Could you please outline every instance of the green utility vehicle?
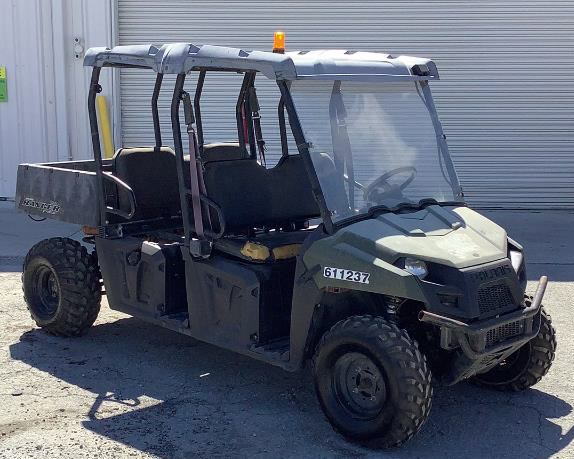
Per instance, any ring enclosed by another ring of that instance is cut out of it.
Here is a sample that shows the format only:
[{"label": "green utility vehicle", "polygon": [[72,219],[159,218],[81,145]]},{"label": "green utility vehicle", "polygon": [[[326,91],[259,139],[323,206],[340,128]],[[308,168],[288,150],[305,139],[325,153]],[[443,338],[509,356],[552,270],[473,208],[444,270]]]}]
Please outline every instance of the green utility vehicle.
[{"label": "green utility vehicle", "polygon": [[[294,372],[310,364],[320,405],[333,428],[351,440],[378,447],[393,447],[410,439],[429,417],[434,382],[450,385],[468,379],[499,390],[525,390],[536,383],[549,371],[556,345],[554,329],[541,304],[548,279],[541,277],[534,297],[525,296],[526,278],[523,250],[502,228],[466,206],[429,88],[429,81],[438,79],[438,70],[432,60],[367,52],[332,50],[274,53],[177,42],[161,46],[141,45],[89,49],[83,63],[92,68],[88,102],[94,160],[19,165],[16,206],[29,214],[84,225],[84,244],[65,238],[46,239],[33,247],[24,261],[23,285],[26,302],[37,325],[58,336],[80,335],[95,322],[104,292],[111,308]],[[102,159],[95,103],[101,69],[105,67],[143,69],[157,74],[151,101],[155,146],[119,149],[111,159]],[[202,91],[213,74],[240,75],[231,113],[236,142],[205,143],[206,126],[202,117]],[[165,143],[160,127],[158,100],[164,75],[176,76],[170,111],[172,138]],[[277,149],[270,151],[261,105],[271,94],[278,96],[271,112],[277,119]],[[183,88],[187,75],[193,76],[193,96]],[[281,158],[271,167],[271,157]]]}]

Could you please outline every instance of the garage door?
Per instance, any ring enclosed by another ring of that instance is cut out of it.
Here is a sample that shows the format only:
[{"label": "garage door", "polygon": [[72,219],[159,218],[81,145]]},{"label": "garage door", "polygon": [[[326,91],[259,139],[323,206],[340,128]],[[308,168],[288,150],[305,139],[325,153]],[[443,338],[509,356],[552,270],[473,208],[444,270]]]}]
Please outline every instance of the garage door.
[{"label": "garage door", "polygon": [[[433,58],[438,66],[442,81],[432,83],[438,109],[461,182],[469,203],[481,208],[574,208],[574,86],[571,81],[574,70],[574,1],[381,1],[248,1],[118,0],[119,44],[160,43],[181,41],[202,44],[206,43],[265,50],[271,48],[273,32],[279,29],[286,31],[287,49],[294,50],[329,48],[381,51],[395,55],[408,54]],[[121,76],[122,138],[124,145],[153,144],[153,134],[149,104],[154,75],[122,69]],[[228,116],[237,95],[237,87],[226,88],[226,77],[213,77],[206,81],[206,121],[211,120],[206,140],[223,140],[234,121]],[[169,89],[173,80],[167,78],[160,105],[164,137],[169,140]],[[268,155],[276,157],[280,151],[272,139]],[[260,97],[267,98],[273,88],[265,86]]]}]

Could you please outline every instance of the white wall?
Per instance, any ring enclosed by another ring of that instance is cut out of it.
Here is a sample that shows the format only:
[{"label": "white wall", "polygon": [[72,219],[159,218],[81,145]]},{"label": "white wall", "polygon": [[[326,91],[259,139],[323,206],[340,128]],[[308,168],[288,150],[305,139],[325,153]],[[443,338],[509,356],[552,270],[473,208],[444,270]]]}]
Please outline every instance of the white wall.
[{"label": "white wall", "polygon": [[[84,46],[113,46],[113,0],[0,0],[0,66],[6,66],[8,102],[0,102],[0,197],[13,197],[15,192],[17,164],[25,162],[39,162],[86,158],[91,155],[86,101],[90,70],[82,66],[82,56],[76,59],[74,51],[74,38],[78,37]],[[102,72],[103,93],[111,100],[114,86],[113,72]]]}]

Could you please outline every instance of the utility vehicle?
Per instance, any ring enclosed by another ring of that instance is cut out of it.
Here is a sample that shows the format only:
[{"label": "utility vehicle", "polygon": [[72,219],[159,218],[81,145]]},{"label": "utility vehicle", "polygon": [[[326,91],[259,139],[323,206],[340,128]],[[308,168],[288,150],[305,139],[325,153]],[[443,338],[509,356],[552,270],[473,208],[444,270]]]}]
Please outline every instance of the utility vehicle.
[{"label": "utility vehicle", "polygon": [[[340,50],[282,52],[249,51],[227,47],[178,43],[88,49],[83,64],[92,67],[88,104],[94,160],[19,165],[16,206],[30,214],[83,225],[84,244],[63,237],[44,240],[30,250],[23,265],[23,286],[26,303],[37,325],[58,336],[80,335],[95,322],[104,292],[111,308],[294,372],[310,362],[319,403],[334,429],[353,441],[377,447],[392,447],[407,441],[423,426],[431,408],[433,379],[448,386],[469,378],[484,386],[505,390],[523,390],[538,382],[549,371],[556,345],[554,329],[541,304],[548,279],[541,277],[534,297],[525,296],[526,278],[523,248],[496,224],[466,206],[428,85],[440,76],[432,59]],[[111,159],[102,159],[95,102],[103,67],[125,67],[156,72],[151,104],[155,146],[119,149]],[[235,142],[205,143],[201,92],[212,74],[234,72],[240,79],[232,111]],[[277,103],[272,110],[278,122],[277,164],[266,164],[266,148],[260,103],[255,88],[265,82],[276,91]],[[157,103],[164,75],[175,75],[170,113],[173,147],[165,145]],[[183,86],[189,74],[196,78],[192,97]]]}]

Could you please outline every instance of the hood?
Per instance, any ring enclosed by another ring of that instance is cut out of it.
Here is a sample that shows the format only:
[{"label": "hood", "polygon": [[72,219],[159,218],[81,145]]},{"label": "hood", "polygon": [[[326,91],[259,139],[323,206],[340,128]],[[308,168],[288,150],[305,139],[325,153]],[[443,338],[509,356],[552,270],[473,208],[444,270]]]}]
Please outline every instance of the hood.
[{"label": "hood", "polygon": [[388,213],[344,227],[336,233],[337,244],[349,245],[376,258],[392,263],[401,256],[409,256],[458,268],[464,268],[501,259],[507,257],[507,235],[504,229],[480,214],[466,207],[443,207],[436,205],[414,212],[398,214]]}]

